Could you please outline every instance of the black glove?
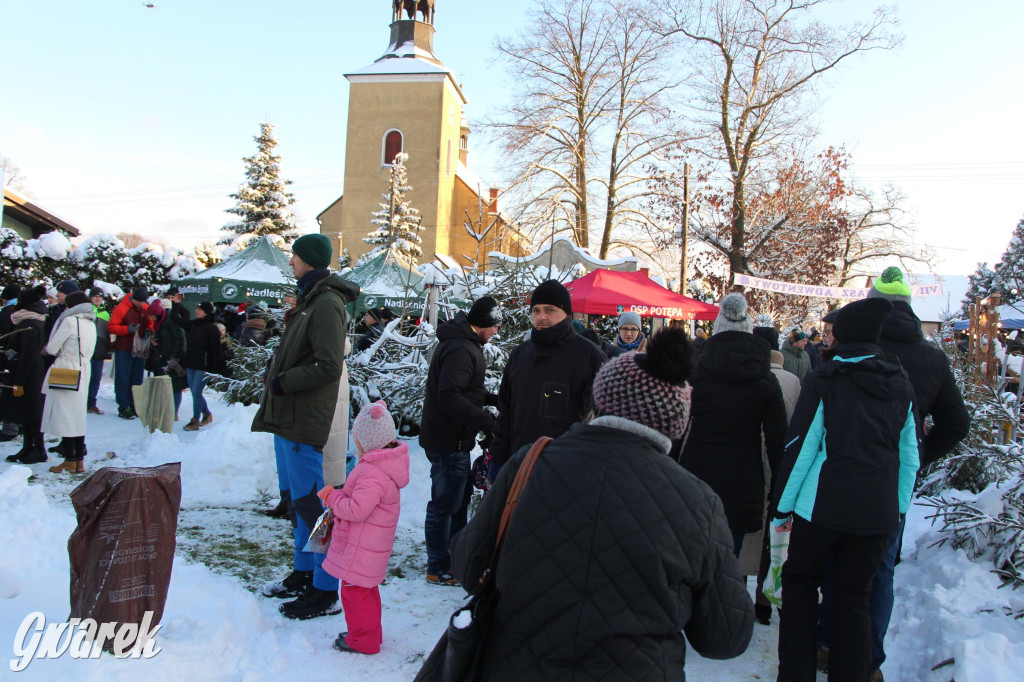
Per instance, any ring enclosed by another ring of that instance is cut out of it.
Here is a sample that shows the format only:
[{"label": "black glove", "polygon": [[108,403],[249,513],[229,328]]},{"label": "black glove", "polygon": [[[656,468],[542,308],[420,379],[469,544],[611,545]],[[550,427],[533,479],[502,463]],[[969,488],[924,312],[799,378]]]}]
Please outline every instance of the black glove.
[{"label": "black glove", "polygon": [[478,440],[478,444],[480,445],[481,449],[485,451],[488,450],[493,440],[493,433],[488,432],[483,435],[483,437]]},{"label": "black glove", "polygon": [[136,333],[140,326],[138,323],[133,323],[129,325],[128,324],[128,329],[129,333],[133,334]]}]

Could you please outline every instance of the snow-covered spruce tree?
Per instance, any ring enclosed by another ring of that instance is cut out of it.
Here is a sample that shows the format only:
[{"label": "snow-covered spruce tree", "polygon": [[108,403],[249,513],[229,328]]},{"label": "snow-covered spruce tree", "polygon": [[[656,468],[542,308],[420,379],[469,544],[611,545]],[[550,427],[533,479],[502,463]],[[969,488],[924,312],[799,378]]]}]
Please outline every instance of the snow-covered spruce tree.
[{"label": "snow-covered spruce tree", "polygon": [[415,263],[422,254],[422,239],[419,234],[424,228],[421,224],[419,210],[412,207],[405,196],[412,188],[408,183],[405,163],[408,159],[408,154],[403,153],[396,156],[392,164],[390,182],[387,192],[382,195],[383,199],[379,211],[373,212],[371,223],[376,227],[362,241],[376,247],[359,260],[370,259],[383,250],[392,247]]},{"label": "snow-covered spruce tree", "polygon": [[195,245],[193,257],[197,263],[204,268],[208,268],[223,261],[223,257],[217,245],[209,242],[203,242]]},{"label": "snow-covered spruce tree", "polygon": [[[935,509],[931,516],[940,527],[941,542],[964,549],[971,558],[992,560],[996,572],[1005,583],[1018,587],[1024,585],[1024,448],[1020,441],[1022,430],[1021,414],[1014,395],[1003,391],[1002,386],[989,383],[977,367],[956,356],[952,344],[944,344],[954,366],[954,374],[972,419],[970,432],[954,453],[935,464],[922,474],[920,493],[924,505]],[[999,435],[1007,424],[1017,431],[1007,444],[1001,444]]]},{"label": "snow-covered spruce tree", "polygon": [[284,309],[261,309],[267,322],[267,343],[262,346],[249,346],[236,343],[232,345],[233,356],[228,362],[231,378],[216,374],[208,374],[208,386],[222,393],[221,399],[228,404],[239,403],[248,406],[259,402],[265,386],[263,378],[272,356],[283,331]]},{"label": "snow-covered spruce tree", "polygon": [[969,276],[969,286],[962,305],[962,309],[965,316],[969,313],[969,306],[979,298],[983,298],[993,293],[1000,293],[1002,304],[1014,304],[1024,299],[1024,219],[1021,219],[1015,228],[1008,245],[1000,260],[991,270],[986,263],[979,263],[977,271]]},{"label": "snow-covered spruce tree", "polygon": [[217,243],[226,244],[249,241],[254,237],[266,235],[280,235],[289,243],[299,236],[299,229],[289,207],[295,203],[294,196],[286,190],[291,181],[280,178],[280,167],[281,157],[273,152],[279,143],[273,134],[274,127],[269,122],[260,123],[261,133],[254,138],[258,145],[258,153],[243,159],[246,165],[246,182],[239,187],[238,192],[228,196],[236,200],[236,206],[225,211],[238,216],[239,220],[220,228],[228,234]]}]

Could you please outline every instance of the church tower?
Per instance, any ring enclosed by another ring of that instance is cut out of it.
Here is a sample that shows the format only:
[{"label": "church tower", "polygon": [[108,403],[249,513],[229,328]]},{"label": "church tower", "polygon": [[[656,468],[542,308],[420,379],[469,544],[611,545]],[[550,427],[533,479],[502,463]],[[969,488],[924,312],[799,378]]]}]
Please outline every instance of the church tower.
[{"label": "church tower", "polygon": [[456,177],[465,155],[460,155],[460,140],[464,148],[468,130],[463,121],[463,107],[467,101],[453,75],[433,53],[434,21],[436,0],[393,0],[389,47],[374,63],[345,75],[350,85],[344,176],[344,196],[318,216],[322,232],[332,238],[336,257],[345,246],[353,259],[372,248],[361,240],[371,231],[371,213],[377,210],[390,180],[390,165],[397,153],[408,153],[409,202],[421,212],[423,261],[431,261],[434,252],[453,254],[464,248],[452,243],[457,230],[465,235],[461,220],[453,226]]}]

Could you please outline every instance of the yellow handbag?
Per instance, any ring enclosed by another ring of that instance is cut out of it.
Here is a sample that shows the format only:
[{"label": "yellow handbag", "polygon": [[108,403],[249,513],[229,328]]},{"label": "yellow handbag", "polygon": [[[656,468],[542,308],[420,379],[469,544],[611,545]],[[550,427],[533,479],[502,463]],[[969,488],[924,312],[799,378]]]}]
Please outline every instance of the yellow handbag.
[{"label": "yellow handbag", "polygon": [[[48,380],[48,387],[52,390],[67,390],[76,391],[80,388],[81,371],[77,369],[51,367]],[[80,335],[78,333],[79,351],[81,347]],[[76,332],[80,332],[80,326],[76,326]],[[75,324],[78,325],[77,319]]]}]

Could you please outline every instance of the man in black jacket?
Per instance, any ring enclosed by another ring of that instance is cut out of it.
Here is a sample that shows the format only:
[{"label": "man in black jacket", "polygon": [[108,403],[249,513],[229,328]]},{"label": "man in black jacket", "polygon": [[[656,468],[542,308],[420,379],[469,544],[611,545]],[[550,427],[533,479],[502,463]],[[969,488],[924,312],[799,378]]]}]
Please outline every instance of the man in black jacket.
[{"label": "man in black jacket", "polygon": [[490,449],[492,460],[489,476],[492,481],[496,479],[498,469],[520,448],[542,436],[558,437],[583,418],[588,410],[593,379],[606,358],[597,346],[577,334],[573,328],[571,298],[564,286],[555,280],[548,280],[537,287],[531,296],[530,305],[533,328],[530,338],[512,351],[504,370],[498,396],[498,416]]},{"label": "man in black jacket", "polygon": [[502,317],[502,310],[493,298],[484,296],[475,302],[468,314],[460,312],[450,321],[439,326],[437,333],[439,342],[431,360],[426,386],[419,442],[431,464],[431,498],[427,505],[424,528],[428,558],[427,581],[435,584],[457,585],[458,581],[450,572],[449,539],[466,525],[468,504],[472,491],[470,476],[470,452],[480,431],[489,436],[493,429],[494,417],[484,406],[490,397],[484,386],[485,364],[482,347],[498,330]]},{"label": "man in black jacket", "polygon": [[[868,298],[880,298],[892,301],[892,309],[883,323],[879,345],[886,354],[898,358],[913,385],[917,435],[920,443],[921,466],[931,464],[950,452],[969,433],[970,417],[954,379],[948,359],[940,349],[924,339],[920,321],[911,308],[911,290],[899,268],[891,267],[884,271],[868,294]],[[901,546],[905,518],[901,517],[900,526],[891,536],[881,565],[875,575],[872,587],[871,616],[873,635],[872,660],[872,680],[882,680],[880,668],[885,659],[884,641],[894,602],[893,577]],[[820,616],[819,643],[826,651],[831,644],[830,611],[832,592],[827,582]],[[924,425],[927,416],[932,416],[933,426],[925,432]]]}]

